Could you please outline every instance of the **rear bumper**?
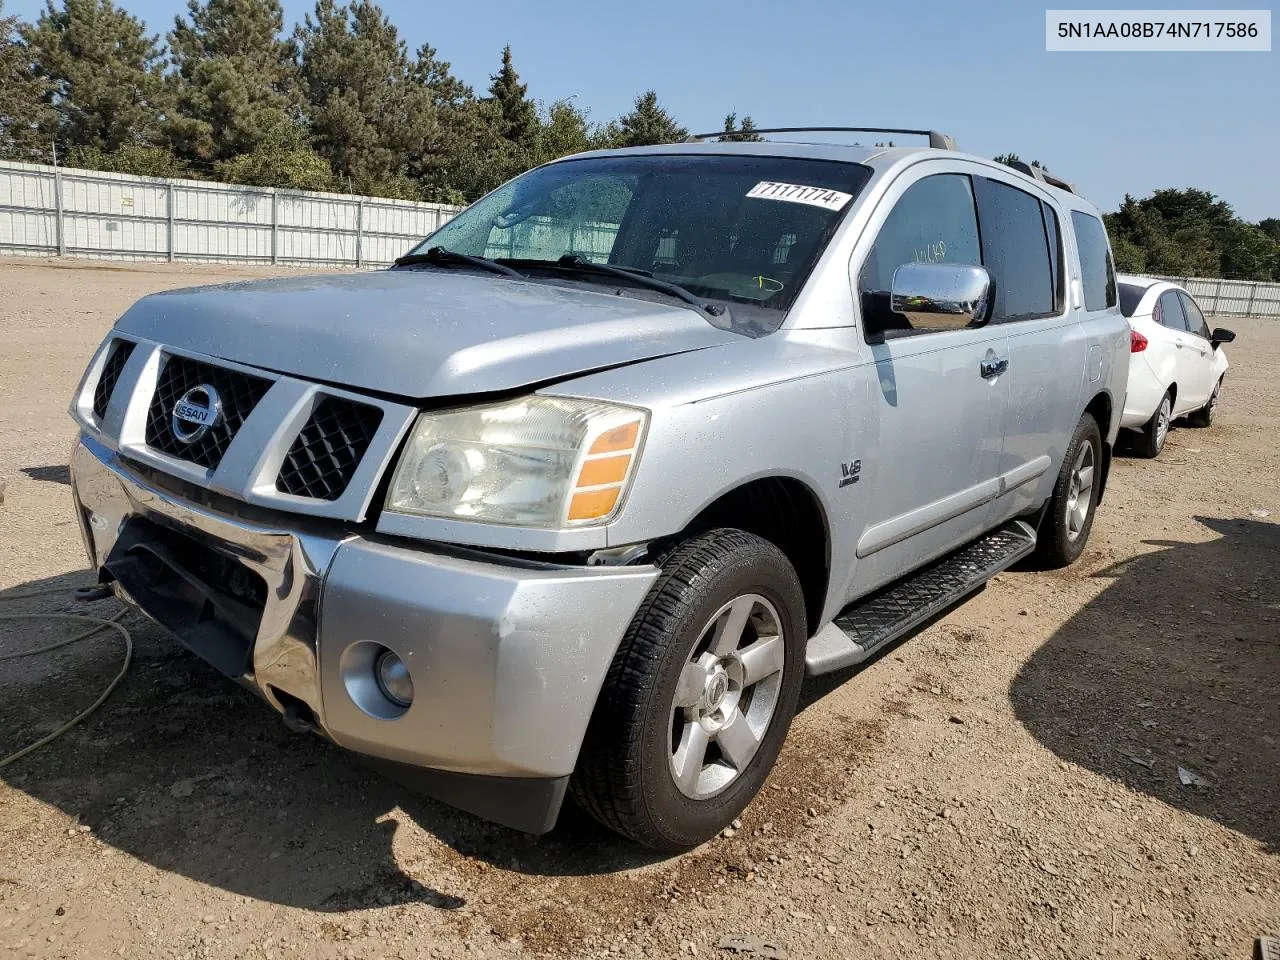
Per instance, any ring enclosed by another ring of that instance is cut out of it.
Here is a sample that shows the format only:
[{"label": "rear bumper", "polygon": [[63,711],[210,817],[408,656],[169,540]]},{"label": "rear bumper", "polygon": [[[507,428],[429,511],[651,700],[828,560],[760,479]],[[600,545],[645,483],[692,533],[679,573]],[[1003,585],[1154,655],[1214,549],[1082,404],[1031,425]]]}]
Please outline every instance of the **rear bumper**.
[{"label": "rear bumper", "polygon": [[[595,701],[621,636],[658,573],[654,567],[575,567],[507,561],[476,553],[459,554],[367,537],[334,524],[252,508],[145,474],[93,439],[82,436],[72,456],[73,492],[91,562],[122,597],[174,632],[184,643],[295,720],[305,718],[336,743],[404,771],[418,771],[428,792],[506,823],[500,805],[473,799],[486,778],[505,778],[524,807],[534,795],[557,807],[564,787],[528,782],[564,779],[571,773]],[[371,681],[369,649],[392,649],[409,666],[415,696],[406,710],[385,699]],[[137,563],[154,570],[159,562],[172,585],[166,587],[138,574]],[[226,597],[223,584],[261,581],[258,592]],[[521,813],[525,829],[553,824],[544,810]],[[200,580],[209,567],[232,568],[212,586]],[[429,771],[454,788],[432,790]]]}]

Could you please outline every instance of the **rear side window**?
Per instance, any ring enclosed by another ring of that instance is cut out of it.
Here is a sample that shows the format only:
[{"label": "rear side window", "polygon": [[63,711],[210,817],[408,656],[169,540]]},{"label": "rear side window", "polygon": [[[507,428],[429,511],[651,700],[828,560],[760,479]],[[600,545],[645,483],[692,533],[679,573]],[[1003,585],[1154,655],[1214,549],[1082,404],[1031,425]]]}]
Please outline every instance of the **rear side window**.
[{"label": "rear side window", "polygon": [[1041,200],[1028,193],[998,181],[975,176],[974,181],[981,231],[983,262],[991,278],[994,296],[992,318],[994,322],[1020,320],[1049,316],[1055,313],[1053,269]]},{"label": "rear side window", "polygon": [[1089,311],[1102,311],[1117,304],[1117,287],[1114,267],[1104,226],[1098,218],[1079,211],[1072,211],[1071,215],[1080,257],[1085,307]]},{"label": "rear side window", "polygon": [[924,178],[909,187],[899,199],[883,224],[859,276],[865,337],[874,340],[894,331],[912,329],[906,318],[889,310],[890,293],[894,271],[901,265],[914,262],[982,265],[982,259],[973,193],[968,175],[939,174]]},{"label": "rear side window", "polygon": [[1153,315],[1156,322],[1172,330],[1183,331],[1187,329],[1183,310],[1175,291],[1167,291],[1159,297]]}]

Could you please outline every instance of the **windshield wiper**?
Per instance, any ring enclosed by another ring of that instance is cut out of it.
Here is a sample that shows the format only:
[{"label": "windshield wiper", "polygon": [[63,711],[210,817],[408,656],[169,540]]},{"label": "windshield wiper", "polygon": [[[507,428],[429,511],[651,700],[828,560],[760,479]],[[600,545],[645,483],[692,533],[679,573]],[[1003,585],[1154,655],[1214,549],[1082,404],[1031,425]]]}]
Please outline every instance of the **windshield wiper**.
[{"label": "windshield wiper", "polygon": [[722,316],[726,310],[725,306],[706,302],[684,287],[655,277],[651,272],[635,268],[596,263],[574,254],[566,254],[554,261],[524,260],[509,261],[522,265],[534,267],[539,266],[574,272],[591,273],[627,280],[643,287],[663,292],[713,316]]},{"label": "windshield wiper", "polygon": [[408,254],[393,261],[395,266],[404,266],[425,263],[440,265],[449,265],[454,264],[470,266],[517,279],[527,279],[513,268],[492,259],[455,252],[436,245],[423,253]]}]

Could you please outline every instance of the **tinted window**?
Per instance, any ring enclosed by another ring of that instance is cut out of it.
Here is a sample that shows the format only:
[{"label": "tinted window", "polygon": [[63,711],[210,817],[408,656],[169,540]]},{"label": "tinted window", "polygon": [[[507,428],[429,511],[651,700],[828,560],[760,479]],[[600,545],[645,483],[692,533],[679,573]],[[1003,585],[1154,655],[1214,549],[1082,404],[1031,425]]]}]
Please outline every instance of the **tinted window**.
[{"label": "tinted window", "polygon": [[1172,330],[1181,331],[1186,329],[1183,311],[1176,294],[1172,291],[1167,291],[1159,297],[1152,314],[1155,321]]},{"label": "tinted window", "polygon": [[993,321],[1026,319],[1052,315],[1054,304],[1052,267],[1040,201],[1032,195],[1003,183],[979,177],[974,182],[980,223],[983,262],[991,278],[994,296]]},{"label": "tinted window", "polygon": [[1119,303],[1122,313],[1127,318],[1131,318],[1135,313],[1139,304],[1148,288],[1131,284],[1123,283],[1118,286]]},{"label": "tinted window", "polygon": [[1085,308],[1090,311],[1100,311],[1115,305],[1117,301],[1117,293],[1114,267],[1103,224],[1098,218],[1078,211],[1072,211],[1072,221],[1080,256]]},{"label": "tinted window", "polygon": [[1048,204],[1042,201],[1041,203],[1049,246],[1049,250],[1052,273],[1052,286],[1054,297],[1054,313],[1061,312],[1065,300],[1064,287],[1061,265],[1062,255],[1061,233],[1058,218],[1055,212]]},{"label": "tinted window", "polygon": [[1194,333],[1207,339],[1211,339],[1211,333],[1204,317],[1198,306],[1190,296],[1182,292],[1178,296],[1185,314],[1188,331]]},{"label": "tinted window", "polygon": [[889,293],[894,272],[901,265],[913,262],[982,265],[974,200],[969,178],[965,175],[941,174],[922,179],[907,189],[884,222],[859,276],[865,336],[876,337],[893,330],[911,330],[905,317],[889,311]]}]

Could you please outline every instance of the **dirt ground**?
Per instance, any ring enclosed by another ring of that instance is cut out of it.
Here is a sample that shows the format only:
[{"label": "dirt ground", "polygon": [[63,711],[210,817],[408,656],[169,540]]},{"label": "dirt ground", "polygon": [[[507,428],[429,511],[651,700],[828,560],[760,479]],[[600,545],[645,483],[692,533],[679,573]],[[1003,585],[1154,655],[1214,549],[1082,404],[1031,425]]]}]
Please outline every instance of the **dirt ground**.
[{"label": "dirt ground", "polygon": [[[1237,334],[1218,424],[1208,430],[1176,429],[1159,461],[1119,458],[1083,560],[1058,574],[1007,572],[966,603],[860,670],[812,683],[777,770],[734,834],[679,858],[652,858],[612,838],[571,809],[553,834],[535,840],[407,794],[317,738],[289,733],[273,713],[132,613],[122,621],[136,636],[136,660],[121,687],[91,720],[33,756],[0,771],[0,955],[18,957],[362,958],[587,956],[731,957],[716,946],[725,934],[756,935],[791,957],[1248,958],[1256,935],[1280,932],[1280,323],[1232,319]],[[114,600],[83,606],[60,595],[14,601],[13,594],[88,580],[65,483],[72,426],[64,410],[86,360],[116,315],[147,291],[263,273],[234,268],[0,260],[0,613],[63,611],[106,615],[120,609]],[[59,652],[0,664],[0,756],[52,730],[91,702],[121,664],[120,639],[104,634]],[[68,627],[1,622],[0,655],[46,642]]]}]

